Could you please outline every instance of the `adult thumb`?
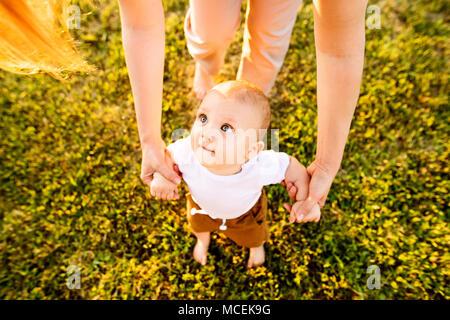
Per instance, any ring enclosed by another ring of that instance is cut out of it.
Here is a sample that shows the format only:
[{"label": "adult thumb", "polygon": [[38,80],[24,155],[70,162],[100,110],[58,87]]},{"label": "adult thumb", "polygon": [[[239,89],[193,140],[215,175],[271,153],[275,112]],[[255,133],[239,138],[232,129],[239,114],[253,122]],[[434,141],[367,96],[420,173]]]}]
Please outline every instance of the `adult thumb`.
[{"label": "adult thumb", "polygon": [[314,160],[307,168],[307,170],[306,168],[308,174],[311,176],[313,175],[315,170],[316,170],[317,166]]}]

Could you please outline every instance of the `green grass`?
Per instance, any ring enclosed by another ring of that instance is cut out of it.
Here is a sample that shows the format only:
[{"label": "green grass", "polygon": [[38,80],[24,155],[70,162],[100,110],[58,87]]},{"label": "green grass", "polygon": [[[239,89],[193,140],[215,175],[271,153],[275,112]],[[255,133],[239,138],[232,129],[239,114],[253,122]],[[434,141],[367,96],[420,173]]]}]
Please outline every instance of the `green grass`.
[{"label": "green grass", "polygon": [[[449,9],[448,1],[371,1],[381,8],[381,29],[367,30],[365,67],[360,97],[350,132],[342,165],[332,187],[319,224],[288,225],[288,215],[281,204],[289,199],[282,185],[267,187],[271,240],[266,245],[266,264],[248,272],[244,266],[249,253],[221,235],[213,236],[208,263],[202,268],[190,256],[196,239],[189,233],[185,216],[185,201],[155,201],[139,178],[141,155],[133,102],[121,42],[119,14],[116,1],[109,0],[96,9],[84,7],[81,28],[72,33],[80,42],[82,54],[99,70],[89,75],[76,75],[66,82],[59,82],[46,75],[21,76],[0,72],[0,299],[195,299],[450,299],[448,246],[450,242],[448,203],[449,109],[448,103]],[[311,0],[306,2],[298,16],[290,48],[271,95],[272,127],[280,129],[280,150],[296,156],[305,166],[312,162],[315,151],[317,121],[314,38]],[[168,143],[172,131],[178,128],[189,128],[197,102],[191,91],[194,64],[186,49],[183,28],[186,1],[166,1],[166,54],[163,113],[163,136]],[[234,79],[238,66],[243,32],[242,25],[226,57],[226,65],[216,81]],[[78,265],[81,271],[81,290],[69,290],[66,286],[68,265]],[[376,264],[381,269],[381,289],[367,289],[367,267]]]}]

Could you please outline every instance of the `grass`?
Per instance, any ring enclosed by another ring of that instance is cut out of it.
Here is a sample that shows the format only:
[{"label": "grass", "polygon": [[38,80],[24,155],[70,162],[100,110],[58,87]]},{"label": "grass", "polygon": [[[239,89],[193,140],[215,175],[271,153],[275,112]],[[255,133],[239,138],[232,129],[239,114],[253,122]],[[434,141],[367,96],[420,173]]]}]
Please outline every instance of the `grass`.
[{"label": "grass", "polygon": [[[289,199],[281,185],[267,187],[271,240],[266,245],[266,264],[253,270],[246,270],[247,252],[219,234],[213,237],[208,263],[202,268],[190,256],[196,239],[188,231],[184,200],[167,202],[153,200],[139,178],[141,155],[133,102],[121,42],[119,13],[116,1],[109,0],[94,8],[82,6],[81,29],[72,31],[87,60],[99,69],[89,75],[73,75],[68,82],[59,82],[46,75],[21,76],[0,72],[0,299],[368,299],[449,299],[449,218],[448,203],[449,109],[448,105],[449,7],[447,1],[370,1],[381,9],[381,29],[367,30],[365,65],[360,97],[349,135],[343,162],[331,190],[319,224],[288,225],[288,215],[281,204]],[[272,127],[280,129],[280,150],[296,156],[305,166],[312,162],[315,149],[317,123],[315,58],[311,1],[305,1],[297,19],[289,51],[271,95]],[[166,53],[162,134],[168,144],[175,128],[189,128],[197,102],[191,91],[194,62],[187,52],[183,29],[187,1],[166,1]],[[238,67],[243,30],[242,25],[229,49],[224,68],[216,81],[234,79]],[[66,285],[68,265],[79,266],[81,274],[81,290],[69,290]],[[381,288],[373,291],[366,287],[369,265],[380,266]]]}]

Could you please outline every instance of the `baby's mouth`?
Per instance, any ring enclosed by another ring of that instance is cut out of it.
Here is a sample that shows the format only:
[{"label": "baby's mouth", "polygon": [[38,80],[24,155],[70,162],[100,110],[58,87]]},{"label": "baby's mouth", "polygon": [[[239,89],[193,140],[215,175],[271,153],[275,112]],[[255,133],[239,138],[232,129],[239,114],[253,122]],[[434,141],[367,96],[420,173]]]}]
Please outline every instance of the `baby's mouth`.
[{"label": "baby's mouth", "polygon": [[216,153],[212,150],[208,149],[205,147],[201,146],[202,149],[206,151],[211,152],[212,154]]}]

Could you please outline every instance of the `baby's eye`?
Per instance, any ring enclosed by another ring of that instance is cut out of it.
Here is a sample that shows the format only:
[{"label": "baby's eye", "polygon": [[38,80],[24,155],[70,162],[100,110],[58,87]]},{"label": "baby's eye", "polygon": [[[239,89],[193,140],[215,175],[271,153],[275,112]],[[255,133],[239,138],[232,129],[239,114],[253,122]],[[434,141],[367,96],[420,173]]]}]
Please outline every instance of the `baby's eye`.
[{"label": "baby's eye", "polygon": [[199,116],[199,119],[201,123],[205,123],[207,122],[207,118],[206,115],[202,114]]},{"label": "baby's eye", "polygon": [[231,133],[233,132],[233,128],[229,125],[228,124],[224,124],[223,126],[222,124],[221,130],[227,133]]}]

